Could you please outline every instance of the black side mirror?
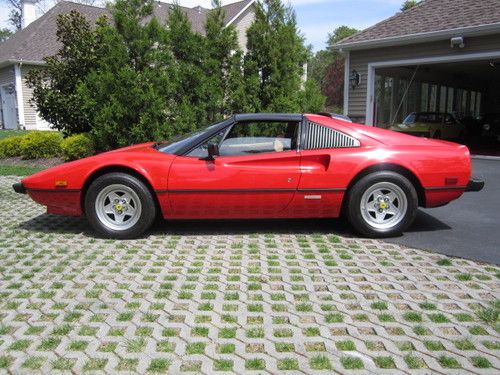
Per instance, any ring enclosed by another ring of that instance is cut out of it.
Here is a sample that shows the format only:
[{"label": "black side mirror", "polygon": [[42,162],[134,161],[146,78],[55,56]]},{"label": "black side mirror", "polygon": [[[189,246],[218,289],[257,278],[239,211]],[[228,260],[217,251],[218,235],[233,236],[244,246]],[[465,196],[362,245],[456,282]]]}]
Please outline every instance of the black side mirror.
[{"label": "black side mirror", "polygon": [[219,156],[219,149],[218,144],[214,143],[209,143],[208,146],[208,156],[207,160],[211,161],[215,160],[215,156]]}]

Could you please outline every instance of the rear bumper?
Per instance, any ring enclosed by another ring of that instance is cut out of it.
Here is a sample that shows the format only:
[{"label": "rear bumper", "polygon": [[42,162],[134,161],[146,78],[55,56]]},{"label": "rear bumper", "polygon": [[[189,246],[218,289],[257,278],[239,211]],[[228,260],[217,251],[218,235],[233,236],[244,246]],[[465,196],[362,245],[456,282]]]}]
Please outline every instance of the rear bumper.
[{"label": "rear bumper", "polygon": [[26,189],[21,182],[11,185],[16,193],[23,194],[27,194],[27,190]]},{"label": "rear bumper", "polygon": [[466,189],[466,192],[477,192],[481,191],[484,187],[485,183],[484,180],[475,178],[472,178],[469,182]]}]

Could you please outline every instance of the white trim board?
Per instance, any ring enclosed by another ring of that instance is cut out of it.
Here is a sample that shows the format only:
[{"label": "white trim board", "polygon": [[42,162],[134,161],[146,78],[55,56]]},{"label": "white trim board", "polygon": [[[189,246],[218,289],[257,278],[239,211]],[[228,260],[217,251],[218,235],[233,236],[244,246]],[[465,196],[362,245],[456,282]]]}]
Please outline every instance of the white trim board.
[{"label": "white trim board", "polygon": [[21,130],[25,125],[24,103],[23,98],[22,80],[21,71],[21,63],[14,65],[15,77],[15,86],[17,102],[18,118],[18,125]]},{"label": "white trim board", "polygon": [[418,58],[397,60],[377,61],[368,64],[367,77],[367,85],[365,115],[365,125],[373,126],[373,120],[374,113],[373,109],[375,90],[375,68],[413,65],[425,65],[437,63],[464,62],[481,60],[493,58],[500,58],[500,51],[491,51],[489,52],[484,52],[455,55]]},{"label": "white trim board", "polygon": [[254,4],[256,0],[252,0],[254,1],[251,1],[235,16],[226,24],[226,27],[234,23],[248,8]]},{"label": "white trim board", "polygon": [[348,116],[349,107],[350,81],[349,83],[350,71],[350,52],[346,51],[344,56],[345,60],[345,64],[344,69],[345,69],[344,76],[344,92],[343,115]]}]

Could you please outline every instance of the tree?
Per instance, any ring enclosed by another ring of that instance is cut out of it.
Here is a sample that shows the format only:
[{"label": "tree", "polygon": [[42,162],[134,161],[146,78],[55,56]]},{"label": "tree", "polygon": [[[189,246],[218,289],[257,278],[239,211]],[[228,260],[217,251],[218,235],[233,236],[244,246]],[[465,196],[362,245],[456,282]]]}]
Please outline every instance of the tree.
[{"label": "tree", "polygon": [[356,29],[344,25],[337,28],[331,33],[328,35],[327,48],[323,50],[318,51],[308,64],[310,78],[314,80],[322,87],[327,83],[326,78],[326,73],[329,66],[339,59],[343,58],[342,54],[332,48],[333,45],[346,38],[353,35],[359,31]]},{"label": "tree", "polygon": [[208,15],[205,27],[206,39],[205,37],[206,56],[204,64],[204,68],[206,80],[205,85],[206,99],[207,122],[212,123],[225,117],[231,113],[235,103],[233,100],[235,94],[241,91],[243,82],[241,73],[242,52],[239,48],[236,30],[233,25],[225,26],[225,12],[221,5],[221,0],[212,0],[212,6],[213,8]]},{"label": "tree", "polygon": [[118,0],[113,8],[114,25],[99,23],[96,32],[96,66],[86,76],[77,88],[77,93],[82,99],[84,111],[91,114],[92,125],[90,130],[98,149],[104,150],[146,141],[164,139],[172,128],[167,127],[168,114],[165,99],[171,97],[171,83],[165,67],[159,64],[170,53],[166,50],[165,31],[154,17],[147,22],[142,22],[152,13],[152,1],[132,0]]},{"label": "tree", "polygon": [[315,81],[321,88],[321,92],[326,96],[326,107],[336,111],[340,111],[343,105],[344,79],[344,58],[342,54],[332,48],[333,45],[350,36],[358,32],[358,30],[344,25],[337,28],[329,34],[327,43],[328,47],[324,50],[318,51],[309,64],[309,72],[311,79]]},{"label": "tree", "polygon": [[[96,35],[91,26],[80,13],[73,11],[69,14],[59,16],[57,23],[57,38],[62,46],[57,55],[45,59],[46,65],[43,69],[31,70],[28,76],[28,83],[33,89],[33,101],[36,105],[42,118],[51,123],[57,129],[68,135],[90,131],[92,127],[92,113],[85,110],[83,101],[77,90],[79,85],[96,66],[97,62],[96,50],[97,44]],[[104,23],[105,19],[99,22]]]},{"label": "tree", "polygon": [[1,29],[0,30],[0,43],[8,39],[9,37],[12,33],[8,28],[3,28]]},{"label": "tree", "polygon": [[401,11],[405,11],[410,9],[414,7],[420,3],[420,0],[406,0],[402,5],[400,9]]},{"label": "tree", "polygon": [[17,30],[21,29],[22,11],[22,5],[21,0],[0,0],[4,3],[10,8],[9,16],[7,21],[11,26],[13,30]]},{"label": "tree", "polygon": [[245,79],[246,89],[250,91],[250,95],[246,99],[245,106],[249,109],[257,111],[274,112],[293,112],[300,111],[304,106],[303,98],[317,96],[312,93],[305,95],[301,94],[301,90],[314,90],[318,86],[308,85],[303,85],[302,79],[304,72],[304,67],[309,53],[304,45],[304,40],[298,31],[295,14],[292,8],[283,4],[281,0],[264,0],[261,4],[257,2],[255,20],[247,32],[248,42],[247,46],[248,50],[245,63]]}]

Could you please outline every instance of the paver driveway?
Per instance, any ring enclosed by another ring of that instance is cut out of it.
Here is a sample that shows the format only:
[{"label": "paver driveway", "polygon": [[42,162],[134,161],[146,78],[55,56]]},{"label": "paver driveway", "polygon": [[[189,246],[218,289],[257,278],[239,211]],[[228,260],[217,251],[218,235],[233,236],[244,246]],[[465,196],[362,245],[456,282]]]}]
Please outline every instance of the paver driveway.
[{"label": "paver driveway", "polygon": [[500,366],[499,309],[500,269],[466,260],[452,259],[377,241],[342,237],[331,234],[258,233],[252,234],[203,234],[179,235],[158,231],[141,240],[119,242],[93,238],[85,220],[44,215],[44,210],[26,197],[12,193],[10,185],[19,179],[0,177],[0,371],[23,372],[67,370],[114,373],[118,371],[183,373],[194,371],[209,374],[230,371],[238,373],[281,373],[287,371],[312,374],[335,371],[344,373],[351,369],[359,373],[391,371],[430,373],[498,373]]}]

